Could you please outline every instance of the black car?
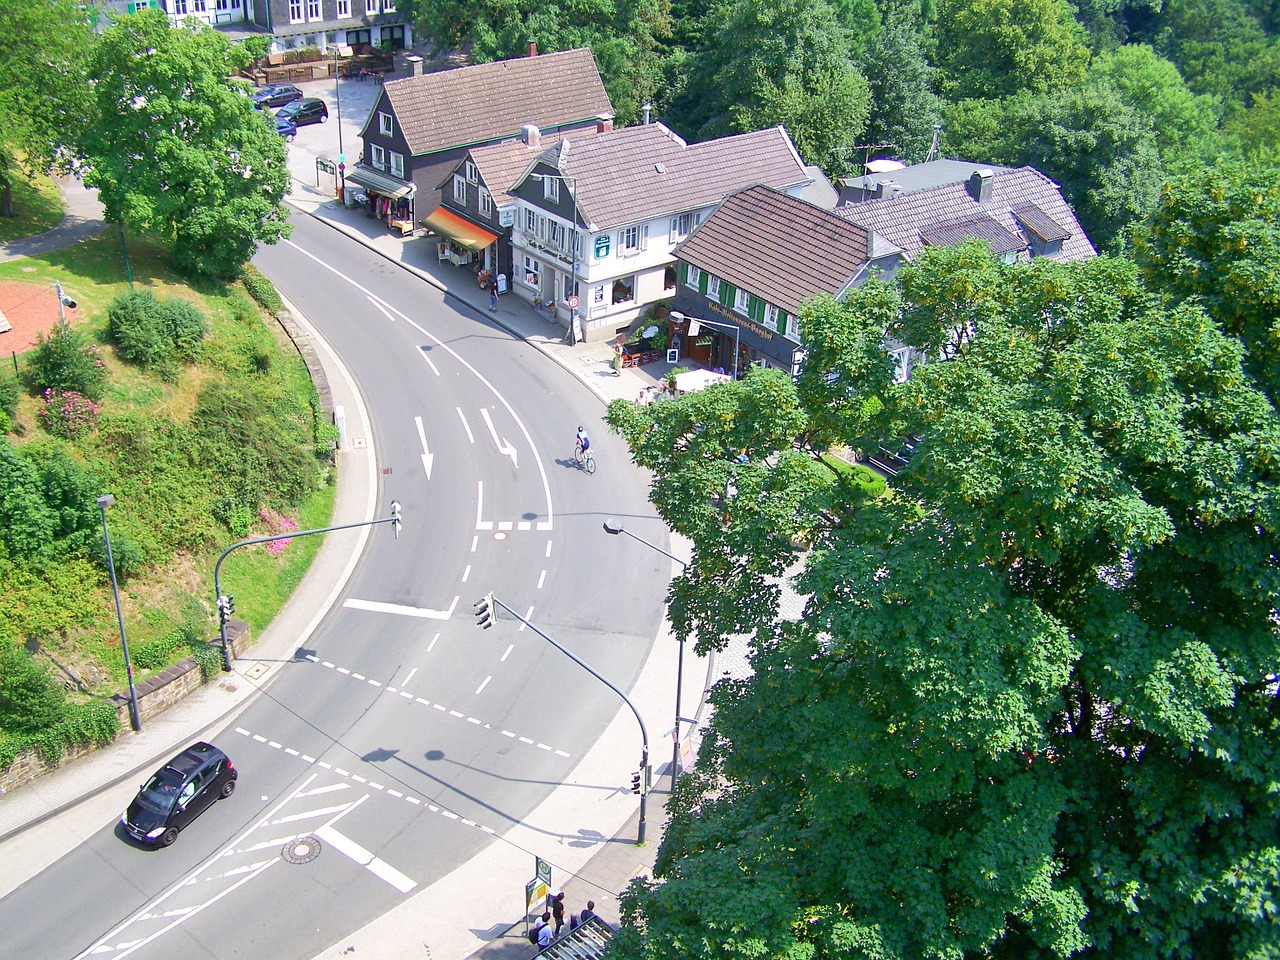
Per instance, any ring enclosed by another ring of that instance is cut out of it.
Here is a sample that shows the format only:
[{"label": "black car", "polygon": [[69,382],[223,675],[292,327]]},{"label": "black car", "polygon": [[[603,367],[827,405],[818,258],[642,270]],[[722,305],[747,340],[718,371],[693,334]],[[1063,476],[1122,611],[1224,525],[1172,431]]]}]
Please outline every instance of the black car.
[{"label": "black car", "polygon": [[318,98],[305,98],[291,102],[276,112],[276,118],[288,118],[297,126],[327,122],[329,116],[327,106],[324,101]]},{"label": "black car", "polygon": [[266,86],[256,91],[253,95],[254,104],[258,107],[276,107],[285,105],[303,98],[303,91],[296,86],[289,84]]},{"label": "black car", "polygon": [[135,839],[155,846],[169,846],[176,838],[178,833],[217,799],[230,797],[235,790],[238,773],[230,759],[218,748],[206,742],[198,742],[181,752],[157,771],[142,788],[121,818],[122,827]]}]

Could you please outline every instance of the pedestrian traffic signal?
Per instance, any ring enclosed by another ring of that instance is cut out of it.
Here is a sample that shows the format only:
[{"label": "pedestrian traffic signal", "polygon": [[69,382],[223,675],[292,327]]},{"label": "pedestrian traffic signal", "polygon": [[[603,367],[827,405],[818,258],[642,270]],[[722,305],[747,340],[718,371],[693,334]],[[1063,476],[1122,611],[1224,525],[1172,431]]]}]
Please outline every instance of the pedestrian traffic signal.
[{"label": "pedestrian traffic signal", "polygon": [[641,772],[636,772],[632,774],[631,781],[631,785],[632,793],[638,795],[642,793],[642,781],[643,777]]},{"label": "pedestrian traffic signal", "polygon": [[401,504],[397,501],[392,501],[391,506],[391,516],[395,538],[398,539],[402,524],[401,513]]},{"label": "pedestrian traffic signal", "polygon": [[484,629],[490,628],[493,624],[494,617],[493,606],[493,596],[490,592],[474,604],[477,621],[477,625]]},{"label": "pedestrian traffic signal", "polygon": [[232,613],[234,613],[234,598],[231,594],[218,597],[217,604],[219,612],[220,623],[224,624],[229,620]]}]

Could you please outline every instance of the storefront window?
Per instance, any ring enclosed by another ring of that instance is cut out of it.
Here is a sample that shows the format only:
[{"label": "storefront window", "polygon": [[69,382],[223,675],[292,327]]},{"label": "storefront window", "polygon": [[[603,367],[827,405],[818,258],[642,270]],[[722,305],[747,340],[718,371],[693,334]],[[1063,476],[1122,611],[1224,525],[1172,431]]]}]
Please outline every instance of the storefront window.
[{"label": "storefront window", "polygon": [[630,277],[616,279],[613,284],[612,297],[612,303],[615,304],[634,302],[634,276]]},{"label": "storefront window", "polygon": [[676,287],[677,277],[677,272],[675,264],[668,264],[664,271],[664,291],[670,291]]},{"label": "storefront window", "polygon": [[524,268],[523,273],[523,280],[526,286],[530,287],[536,290],[540,290],[541,286],[540,279],[540,261],[525,255],[523,259]]}]

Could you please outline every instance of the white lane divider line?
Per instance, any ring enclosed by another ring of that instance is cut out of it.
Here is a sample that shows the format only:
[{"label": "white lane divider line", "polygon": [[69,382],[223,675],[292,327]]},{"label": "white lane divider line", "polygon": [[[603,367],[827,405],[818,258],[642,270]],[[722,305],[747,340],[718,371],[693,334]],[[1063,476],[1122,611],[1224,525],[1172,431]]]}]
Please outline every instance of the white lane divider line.
[{"label": "white lane divider line", "polygon": [[428,646],[427,652],[429,653],[432,652],[436,644],[439,639],[441,634],[437,632],[433,637]]},{"label": "white lane divider line", "polygon": [[316,837],[392,886],[403,894],[407,894],[417,886],[416,882],[331,826],[324,826],[315,832]]},{"label": "white lane divider line", "polygon": [[406,677],[404,682],[407,684],[411,681],[413,677],[416,673],[419,668],[414,666]]},{"label": "white lane divider line", "polygon": [[543,588],[547,572],[544,568],[540,573],[538,580],[537,587],[538,590],[544,589]]},{"label": "white lane divider line", "polygon": [[468,439],[469,443],[474,444],[475,442],[471,429],[464,413],[460,407],[455,407],[461,421],[463,427]]},{"label": "white lane divider line", "polygon": [[344,601],[344,607],[372,612],[426,619],[448,621],[454,613],[460,598],[455,596],[447,610],[441,610],[354,598],[349,598]]},{"label": "white lane divider line", "polygon": [[465,566],[461,579],[461,582],[465,583],[468,581],[472,568],[473,567],[469,564]]},{"label": "white lane divider line", "polygon": [[514,649],[514,644],[510,644],[506,650],[500,658],[500,662],[505,662],[510,654]]},{"label": "white lane divider line", "polygon": [[[401,688],[394,693],[399,697],[425,707],[429,707],[441,713],[485,729],[492,729],[491,725],[486,721],[451,708],[445,705],[427,700]],[[555,754],[563,758],[570,758],[570,754],[563,750],[528,738],[520,737],[521,742]],[[255,739],[260,738],[239,727],[235,727],[236,733]],[[345,777],[349,777],[364,782],[347,771],[339,768],[334,771]],[[345,671],[340,667],[330,667],[339,673],[354,678],[350,671]],[[510,645],[504,653],[501,659],[505,661],[508,655],[512,652],[514,645]],[[491,678],[484,681],[476,691],[477,695],[483,690]],[[383,692],[392,693],[387,687],[377,687]],[[371,680],[362,681],[373,686]],[[260,742],[266,743],[265,737]],[[326,765],[320,761],[319,766]],[[504,731],[504,735],[511,736]]]},{"label": "white lane divider line", "polygon": [[[531,606],[528,610],[525,616],[525,621],[531,621],[532,619],[535,607]],[[523,632],[527,624],[523,621],[520,625],[518,632]]]},{"label": "white lane divider line", "polygon": [[[387,794],[415,806],[423,806],[434,812],[449,816],[453,819],[463,819],[427,801],[412,795],[389,789],[340,768],[328,765],[320,763],[345,779],[359,782],[383,791]],[[264,847],[279,847],[289,840],[304,834],[294,834],[245,849],[240,849],[237,844],[246,839],[253,829],[267,825],[268,821],[281,822],[273,817],[284,805],[283,801],[268,816],[259,822],[228,850],[236,849],[245,852]],[[325,826],[330,826],[357,807],[372,795],[366,793],[353,802],[333,809],[340,811]],[[491,835],[495,834],[495,830],[482,824],[466,822],[482,832]],[[289,800],[299,795],[301,790],[314,781],[317,775],[313,774],[305,780],[302,788],[290,795]],[[235,727],[235,732],[248,738],[253,738],[253,733],[240,727]],[[554,754],[568,758],[568,754],[555,749]],[[308,831],[319,837],[319,830]],[[547,746],[539,744],[542,749],[551,750]]]},{"label": "white lane divider line", "polygon": [[440,376],[439,370],[431,359],[428,352],[428,348],[424,346],[419,346],[420,354],[437,377]]},{"label": "white lane divider line", "polygon": [[[482,692],[491,680],[493,676],[489,675],[482,681],[477,689],[474,694],[478,695]],[[479,723],[479,721],[472,718],[468,718],[475,723]]]},{"label": "white lane divider line", "polygon": [[483,481],[478,479],[477,483],[478,487],[477,500],[476,529],[484,531],[493,530],[493,525],[492,521],[483,521]]},{"label": "white lane divider line", "polygon": [[430,453],[425,434],[422,416],[415,416],[415,424],[422,448],[421,458],[427,479],[431,480],[431,472],[434,459],[434,455]]},{"label": "white lane divider line", "polygon": [[552,540],[548,539],[546,546],[545,557],[550,559],[552,551]]},{"label": "white lane divider line", "polygon": [[478,535],[473,535],[473,539],[471,547],[471,552],[474,553],[478,550],[478,544],[479,540]]}]

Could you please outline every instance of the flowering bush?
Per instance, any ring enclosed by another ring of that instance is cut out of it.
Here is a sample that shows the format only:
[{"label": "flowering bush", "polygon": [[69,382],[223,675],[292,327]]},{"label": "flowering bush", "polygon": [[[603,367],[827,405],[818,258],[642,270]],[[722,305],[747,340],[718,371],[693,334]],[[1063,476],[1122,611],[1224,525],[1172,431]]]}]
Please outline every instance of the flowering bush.
[{"label": "flowering bush", "polygon": [[56,390],[49,388],[43,392],[44,405],[39,412],[41,423],[48,432],[68,440],[73,440],[82,436],[92,428],[99,412],[98,405],[78,392]]},{"label": "flowering bush", "polygon": [[28,361],[26,376],[31,387],[44,391],[52,390],[78,393],[94,401],[102,396],[108,373],[97,348],[81,330],[65,325],[59,325],[47,336],[39,333],[37,346]]},{"label": "flowering bush", "polygon": [[[266,506],[260,509],[260,516],[266,525],[270,536],[297,531],[299,527],[296,521]],[[265,545],[267,552],[272,556],[279,556],[291,542],[291,538],[269,542]]]}]

